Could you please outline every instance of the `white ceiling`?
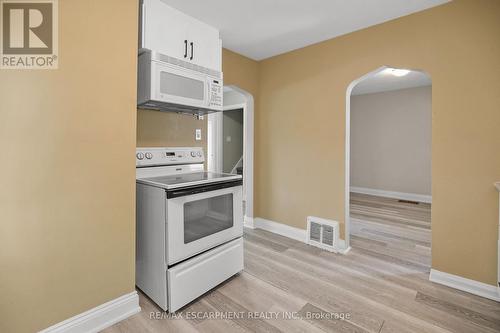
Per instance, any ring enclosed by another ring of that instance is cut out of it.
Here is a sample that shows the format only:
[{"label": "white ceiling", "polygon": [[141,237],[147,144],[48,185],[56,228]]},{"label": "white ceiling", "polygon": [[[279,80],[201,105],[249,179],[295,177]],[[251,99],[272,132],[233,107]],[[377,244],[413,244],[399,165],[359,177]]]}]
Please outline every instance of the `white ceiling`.
[{"label": "white ceiling", "polygon": [[294,0],[161,0],[181,11],[202,21],[220,29],[224,47],[253,59],[259,60],[300,48],[358,30],[403,16],[430,8],[451,1],[448,0]]},{"label": "white ceiling", "polygon": [[431,79],[427,74],[416,71],[410,71],[407,75],[400,77],[394,76],[386,70],[378,73],[362,81],[355,86],[352,92],[352,95],[357,95],[404,89],[431,85]]}]

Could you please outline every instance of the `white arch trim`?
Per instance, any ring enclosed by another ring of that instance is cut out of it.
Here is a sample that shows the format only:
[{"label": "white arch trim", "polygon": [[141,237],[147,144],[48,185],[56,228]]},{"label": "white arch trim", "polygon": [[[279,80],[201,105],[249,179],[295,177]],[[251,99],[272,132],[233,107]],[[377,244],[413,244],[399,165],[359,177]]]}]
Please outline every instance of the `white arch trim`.
[{"label": "white arch trim", "polygon": [[[224,105],[224,110],[232,110],[242,108],[244,116],[243,131],[244,152],[243,163],[243,167],[244,197],[246,202],[245,217],[245,226],[253,228],[254,208],[253,202],[254,202],[254,148],[254,97],[248,92],[234,85],[224,86],[224,92],[233,91],[242,95],[243,99],[242,103],[228,105]],[[215,113],[219,121],[222,122],[222,115]],[[221,157],[222,152],[221,149],[214,149]],[[216,135],[222,135],[219,128]],[[214,141],[213,145],[218,145]]]},{"label": "white arch trim", "polygon": [[345,247],[342,253],[347,253],[350,249],[350,179],[350,111],[350,103],[352,91],[357,84],[362,81],[379,73],[388,68],[388,66],[383,66],[358,78],[351,82],[348,87],[346,93],[345,133],[345,192],[344,196],[345,204],[345,216],[344,220],[345,240]]},{"label": "white arch trim", "polygon": [[[345,192],[344,196],[345,202],[345,216],[344,220],[345,230],[345,246],[344,253],[350,250],[350,138],[351,120],[350,122],[351,110],[350,104],[351,96],[353,90],[357,84],[389,68],[398,68],[384,65],[352,81],[347,88],[346,95],[345,132]],[[430,74],[420,69],[409,69],[409,70],[423,73],[430,77]]]}]

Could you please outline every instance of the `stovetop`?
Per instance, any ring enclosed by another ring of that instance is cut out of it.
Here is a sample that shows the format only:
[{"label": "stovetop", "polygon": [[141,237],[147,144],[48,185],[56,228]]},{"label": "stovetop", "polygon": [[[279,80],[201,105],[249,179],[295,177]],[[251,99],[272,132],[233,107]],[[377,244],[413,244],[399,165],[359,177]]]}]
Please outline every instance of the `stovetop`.
[{"label": "stovetop", "polygon": [[242,179],[241,175],[221,173],[216,173],[203,171],[201,172],[197,172],[180,174],[160,176],[145,178],[138,178],[137,182],[167,189],[179,188],[220,182],[224,182]]}]

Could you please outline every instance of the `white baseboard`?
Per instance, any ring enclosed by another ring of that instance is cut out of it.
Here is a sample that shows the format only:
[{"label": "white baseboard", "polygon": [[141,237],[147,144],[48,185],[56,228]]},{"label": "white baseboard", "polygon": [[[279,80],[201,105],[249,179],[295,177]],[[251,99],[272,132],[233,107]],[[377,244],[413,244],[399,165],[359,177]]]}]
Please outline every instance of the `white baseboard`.
[{"label": "white baseboard", "polygon": [[368,188],[350,186],[350,192],[365,194],[384,197],[397,199],[404,200],[415,201],[425,203],[432,203],[432,196],[419,194],[399,192],[381,190]]},{"label": "white baseboard", "polygon": [[254,227],[256,228],[265,230],[274,233],[305,243],[306,241],[306,230],[293,227],[283,224],[269,220],[261,218],[254,218]]},{"label": "white baseboard", "polygon": [[[253,228],[265,230],[279,235],[293,239],[307,244],[307,231],[303,229],[297,228],[273,221],[261,218],[253,218]],[[351,248],[345,248],[345,240],[339,240],[340,245],[339,249],[335,249],[335,253],[346,254]]]},{"label": "white baseboard", "polygon": [[349,246],[349,247],[341,249],[338,250],[338,253],[341,254],[346,254],[353,248]]},{"label": "white baseboard", "polygon": [[255,229],[254,223],[254,219],[251,217],[245,216],[244,219],[244,227],[251,229]]},{"label": "white baseboard", "polygon": [[78,333],[98,332],[141,311],[138,294],[135,290],[134,292],[127,294],[89,310],[54,325],[39,332],[41,333],[61,333],[65,332]]},{"label": "white baseboard", "polygon": [[472,294],[490,299],[496,301],[500,301],[500,296],[498,293],[498,288],[492,285],[487,284],[477,281],[465,278],[451,274],[431,269],[429,280],[432,282],[438,283],[449,287],[464,291]]},{"label": "white baseboard", "polygon": [[337,253],[343,254],[347,254],[351,249],[350,245],[348,248],[346,245],[346,241],[342,239],[339,239],[339,243],[337,251]]}]

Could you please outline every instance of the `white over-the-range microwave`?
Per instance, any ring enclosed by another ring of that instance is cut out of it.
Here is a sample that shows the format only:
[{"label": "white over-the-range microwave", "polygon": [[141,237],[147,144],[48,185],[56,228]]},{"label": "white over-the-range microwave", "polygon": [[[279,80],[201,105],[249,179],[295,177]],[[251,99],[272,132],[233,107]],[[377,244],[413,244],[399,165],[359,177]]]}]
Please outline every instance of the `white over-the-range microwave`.
[{"label": "white over-the-range microwave", "polygon": [[138,107],[140,108],[202,115],[213,112],[222,111],[223,105],[223,77],[222,72],[199,66],[149,50],[139,55],[138,64]]}]

